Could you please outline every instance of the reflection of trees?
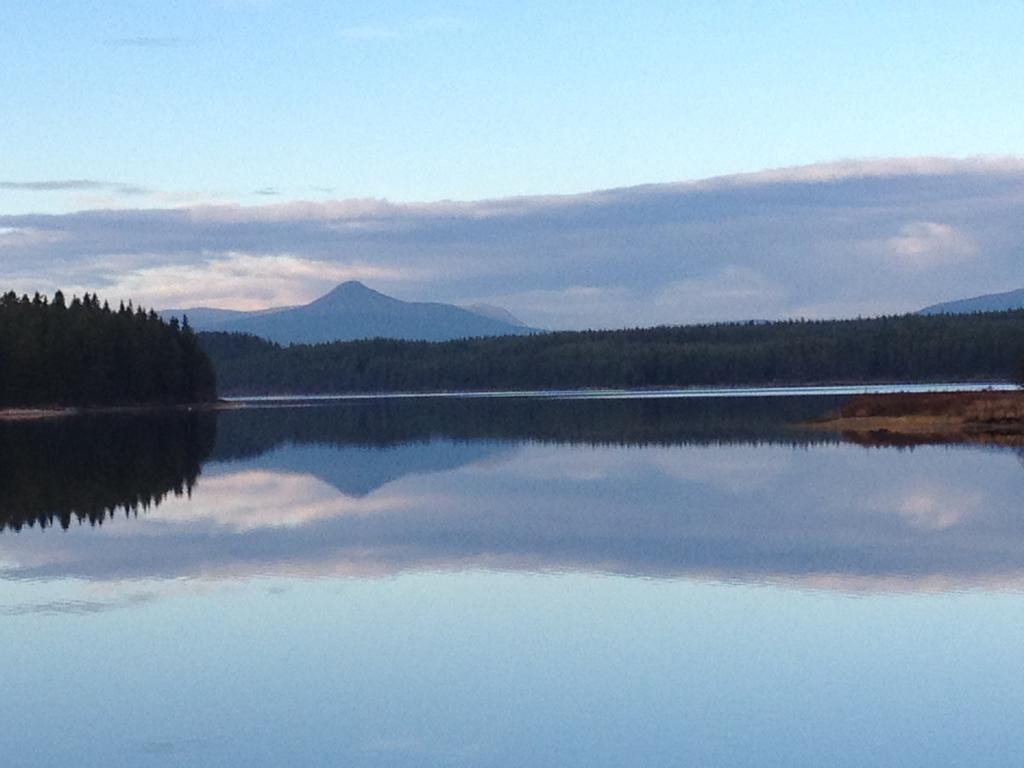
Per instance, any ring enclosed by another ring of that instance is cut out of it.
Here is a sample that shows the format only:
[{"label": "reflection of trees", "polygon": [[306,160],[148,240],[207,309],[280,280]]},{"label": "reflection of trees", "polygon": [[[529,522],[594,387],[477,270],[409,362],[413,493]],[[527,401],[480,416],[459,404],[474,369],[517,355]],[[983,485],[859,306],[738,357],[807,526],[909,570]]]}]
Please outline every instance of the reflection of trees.
[{"label": "reflection of trees", "polygon": [[773,398],[612,400],[480,399],[394,399],[345,401],[309,407],[248,408],[214,414],[170,410],[151,413],[90,414],[46,421],[0,422],[0,532],[31,526],[68,528],[73,520],[98,525],[119,510],[130,516],[159,504],[167,494],[189,494],[207,457],[220,460],[257,456],[285,444],[378,447],[427,442],[435,438],[461,442],[541,442],[598,445],[665,445],[775,442],[796,445],[835,439],[786,425],[817,417],[839,403],[838,399],[795,397]]},{"label": "reflection of trees", "polygon": [[19,530],[25,526],[49,527],[57,523],[67,529],[73,520],[97,525],[120,509],[127,515],[158,505],[167,494],[189,494],[200,473],[201,464],[212,449],[216,432],[215,414],[168,410],[150,414],[98,414],[31,422],[0,423],[0,530]]},{"label": "reflection of trees", "polygon": [[214,459],[221,460],[256,456],[285,443],[335,445],[388,446],[440,438],[456,440],[524,441],[600,445],[710,445],[732,443],[776,443],[800,445],[837,440],[834,436],[793,428],[793,424],[820,417],[846,398],[826,397],[766,397],[756,398],[609,400],[568,400],[513,398],[448,399],[444,398],[360,400],[287,408],[248,408],[221,413]]}]

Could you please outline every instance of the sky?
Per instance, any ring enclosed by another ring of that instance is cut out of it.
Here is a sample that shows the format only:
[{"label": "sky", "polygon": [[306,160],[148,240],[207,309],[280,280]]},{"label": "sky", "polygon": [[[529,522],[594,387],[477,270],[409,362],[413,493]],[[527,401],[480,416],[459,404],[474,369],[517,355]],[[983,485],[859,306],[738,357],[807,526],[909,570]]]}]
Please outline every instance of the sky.
[{"label": "sky", "polygon": [[181,2],[62,2],[2,4],[4,43],[0,48],[0,285],[21,291],[88,290],[160,307],[200,305],[252,308],[309,300],[339,280],[354,278],[404,299],[500,303],[534,326],[582,327],[907,311],[939,300],[1024,286],[1024,235],[1017,224],[1024,190],[1024,4],[1016,2],[641,2],[622,3],[285,2],[281,0],[189,0]]}]

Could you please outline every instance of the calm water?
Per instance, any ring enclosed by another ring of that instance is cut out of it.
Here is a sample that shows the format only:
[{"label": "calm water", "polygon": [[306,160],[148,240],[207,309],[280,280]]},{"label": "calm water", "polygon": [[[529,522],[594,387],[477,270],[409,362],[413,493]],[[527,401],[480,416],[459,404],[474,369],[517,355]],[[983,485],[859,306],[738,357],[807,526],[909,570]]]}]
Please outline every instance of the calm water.
[{"label": "calm water", "polygon": [[1007,766],[1024,756],[1024,509],[1024,463],[1014,449],[862,446],[785,425],[827,412],[841,397],[736,398],[362,400],[156,416],[94,416],[50,422],[0,424],[0,643],[7,653],[0,679],[0,763],[5,766]]}]

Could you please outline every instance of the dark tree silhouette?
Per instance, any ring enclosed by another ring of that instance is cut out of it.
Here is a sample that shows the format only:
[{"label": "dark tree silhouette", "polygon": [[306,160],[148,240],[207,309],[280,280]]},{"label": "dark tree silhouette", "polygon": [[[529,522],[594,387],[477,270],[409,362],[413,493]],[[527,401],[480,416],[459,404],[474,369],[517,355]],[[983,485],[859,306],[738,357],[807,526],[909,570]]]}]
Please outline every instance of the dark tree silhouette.
[{"label": "dark tree silhouette", "polygon": [[216,413],[196,410],[171,409],[141,415],[117,413],[86,414],[70,418],[20,422],[0,423],[0,532],[38,526],[67,528],[73,524],[99,525],[118,512],[130,517],[157,506],[169,495],[190,494],[216,438]]},{"label": "dark tree silhouette", "polygon": [[1024,311],[969,315],[903,316],[837,321],[796,321],[668,327],[614,331],[561,332],[526,336],[470,339],[438,343],[379,339],[331,344],[280,346],[251,336],[217,333],[199,334],[201,343],[214,361],[222,390],[237,394],[308,394],[353,392],[565,389],[587,387],[661,387],[779,385],[873,382],[1011,381],[1024,355]]},{"label": "dark tree silhouette", "polygon": [[63,293],[58,290],[51,301],[37,294],[31,298],[10,293],[0,296],[0,407],[64,405],[171,404],[210,401],[217,397],[213,367],[187,322],[180,326],[177,322],[165,323],[154,313],[122,305],[116,312],[89,293],[68,303]]}]

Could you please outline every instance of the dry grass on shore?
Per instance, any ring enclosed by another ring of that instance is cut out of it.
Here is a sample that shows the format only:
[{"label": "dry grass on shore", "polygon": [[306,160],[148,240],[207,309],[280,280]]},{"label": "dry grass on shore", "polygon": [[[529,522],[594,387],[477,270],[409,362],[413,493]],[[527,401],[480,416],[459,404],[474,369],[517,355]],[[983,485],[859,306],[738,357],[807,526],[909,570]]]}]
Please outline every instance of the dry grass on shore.
[{"label": "dry grass on shore", "polygon": [[835,412],[813,423],[813,427],[830,429],[852,435],[877,434],[930,437],[943,441],[957,438],[972,439],[992,435],[1024,437],[1024,391],[999,392],[986,391],[947,393],[905,393],[866,395],[855,397]]},{"label": "dry grass on shore", "polygon": [[983,391],[978,392],[928,393],[900,393],[857,396],[838,410],[836,416],[842,418],[885,418],[926,417],[953,418],[961,420],[982,422],[1000,420],[1024,420],[1024,391]]}]

